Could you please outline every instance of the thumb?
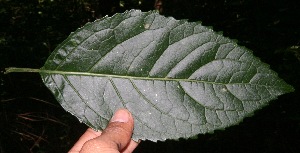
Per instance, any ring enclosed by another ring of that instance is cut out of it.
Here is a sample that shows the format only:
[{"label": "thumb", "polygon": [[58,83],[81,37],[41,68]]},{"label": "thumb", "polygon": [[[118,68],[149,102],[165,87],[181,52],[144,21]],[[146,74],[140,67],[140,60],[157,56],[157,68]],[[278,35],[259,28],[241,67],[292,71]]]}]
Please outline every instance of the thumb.
[{"label": "thumb", "polygon": [[116,111],[109,123],[107,127],[103,131],[101,135],[102,136],[97,137],[94,139],[90,140],[84,144],[82,149],[81,152],[116,152],[116,153],[120,151],[125,149],[130,143],[134,125],[132,116],[130,112],[128,110],[124,109],[118,109],[120,110]]}]

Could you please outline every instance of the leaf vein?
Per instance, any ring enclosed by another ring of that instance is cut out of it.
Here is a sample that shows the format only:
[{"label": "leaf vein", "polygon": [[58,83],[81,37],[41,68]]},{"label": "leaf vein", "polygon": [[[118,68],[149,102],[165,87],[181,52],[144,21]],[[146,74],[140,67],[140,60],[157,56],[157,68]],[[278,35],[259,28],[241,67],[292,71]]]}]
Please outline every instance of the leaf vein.
[{"label": "leaf vein", "polygon": [[179,118],[177,118],[173,116],[171,116],[163,111],[154,104],[151,102],[152,101],[148,99],[145,95],[141,93],[137,86],[136,87],[135,83],[133,83],[131,79],[129,79],[134,88],[140,96],[154,108],[158,111],[165,115],[166,116],[168,116],[172,118],[176,118],[178,120],[185,121],[187,121]]},{"label": "leaf vein", "polygon": [[[107,30],[105,29],[101,30],[97,32],[93,33],[92,34],[88,36],[84,39],[78,44],[67,54],[63,60],[63,62],[62,60],[58,66],[55,66],[57,67],[53,70],[58,70],[64,63],[69,56],[79,47],[81,47],[81,43],[82,44],[92,36],[93,36],[104,30]],[[60,48],[60,49],[66,47],[64,46],[68,46],[67,44],[69,43],[67,43],[63,44]],[[78,33],[74,33],[74,35],[76,34]],[[89,31],[86,29],[85,29],[85,30]],[[91,30],[90,32],[92,32]]]},{"label": "leaf vein", "polygon": [[[96,114],[99,118],[103,118],[104,117],[102,117],[91,107],[89,105],[84,99],[81,94],[80,94],[78,90],[76,90],[76,89],[71,82],[67,77],[68,76],[63,75],[64,78],[68,83],[73,90],[78,96],[85,105]],[[84,108],[84,112],[86,112],[86,108]],[[106,121],[107,119],[104,118]]]}]

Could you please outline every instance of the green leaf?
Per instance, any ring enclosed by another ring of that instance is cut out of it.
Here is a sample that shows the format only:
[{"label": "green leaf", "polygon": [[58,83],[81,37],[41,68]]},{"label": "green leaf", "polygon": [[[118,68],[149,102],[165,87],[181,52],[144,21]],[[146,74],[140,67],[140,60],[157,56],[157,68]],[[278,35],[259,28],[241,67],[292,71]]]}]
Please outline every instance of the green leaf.
[{"label": "green leaf", "polygon": [[247,49],[239,46],[231,40],[196,22],[190,22],[162,16],[155,12],[143,12],[132,10],[87,24],[73,33],[62,43],[53,52],[46,62],[40,73],[45,84],[53,93],[64,109],[76,116],[80,121],[97,130],[104,129],[115,111],[120,108],[126,108],[133,114],[135,121],[133,140],[148,139],[153,141],[170,139],[187,138],[194,136],[200,133],[206,133],[237,124],[244,118],[251,115],[256,110],[261,108],[280,95],[293,91],[292,87],[279,78],[275,72],[269,69],[268,65],[264,64]]}]

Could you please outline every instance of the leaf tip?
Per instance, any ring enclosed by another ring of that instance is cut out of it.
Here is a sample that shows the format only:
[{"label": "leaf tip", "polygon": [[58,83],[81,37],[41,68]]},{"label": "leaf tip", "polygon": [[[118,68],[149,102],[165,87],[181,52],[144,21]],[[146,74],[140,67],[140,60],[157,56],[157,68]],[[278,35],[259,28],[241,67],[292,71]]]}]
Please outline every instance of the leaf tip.
[{"label": "leaf tip", "polygon": [[295,89],[292,85],[288,84],[287,84],[286,88],[286,92],[289,93],[296,91],[295,90]]}]

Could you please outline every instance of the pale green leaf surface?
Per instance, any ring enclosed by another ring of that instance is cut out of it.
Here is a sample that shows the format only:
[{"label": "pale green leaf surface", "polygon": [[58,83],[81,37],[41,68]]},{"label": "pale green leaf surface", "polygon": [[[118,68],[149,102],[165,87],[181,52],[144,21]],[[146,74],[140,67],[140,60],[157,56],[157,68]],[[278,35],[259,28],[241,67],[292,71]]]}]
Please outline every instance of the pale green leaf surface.
[{"label": "pale green leaf surface", "polygon": [[281,94],[293,91],[292,87],[279,78],[276,73],[269,69],[268,65],[264,64],[247,49],[239,46],[231,40],[198,23],[164,17],[154,12],[143,12],[132,10],[124,13],[104,18],[88,24],[71,34],[50,56],[42,69],[41,75],[45,84],[53,93],[64,109],[76,116],[80,121],[97,130],[104,129],[112,115],[119,108],[126,108],[133,114],[135,121],[133,140],[148,139],[153,141],[171,139],[186,138],[194,136],[200,133],[206,133],[237,124],[245,117],[251,115],[256,110],[264,106]]}]

